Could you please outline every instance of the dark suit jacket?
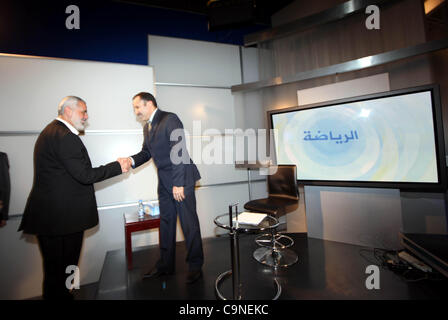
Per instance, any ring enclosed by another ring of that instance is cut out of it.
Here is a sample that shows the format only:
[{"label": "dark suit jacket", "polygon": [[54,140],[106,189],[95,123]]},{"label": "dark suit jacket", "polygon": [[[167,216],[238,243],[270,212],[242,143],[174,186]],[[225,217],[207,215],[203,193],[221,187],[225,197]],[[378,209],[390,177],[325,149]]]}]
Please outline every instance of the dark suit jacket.
[{"label": "dark suit jacket", "polygon": [[36,141],[34,153],[34,182],[26,206],[19,231],[22,230],[26,233],[42,235],[63,235],[82,231],[98,225],[98,217],[97,206],[93,184],[112,177],[121,174],[121,168],[119,162],[113,162],[103,166],[93,168],[87,151],[80,138],[69,130],[66,125],[55,119],[41,133]]},{"label": "dark suit jacket", "polygon": [[[172,192],[172,186],[182,186],[187,187],[194,186],[195,182],[201,178],[198,170],[188,154],[186,147],[183,125],[177,115],[173,113],[163,111],[158,109],[151,124],[151,129],[146,136],[144,127],[144,140],[142,150],[137,154],[133,156],[136,168],[152,158],[158,170],[159,186],[163,185],[168,192]],[[185,160],[178,163],[173,163],[170,158],[170,154],[172,150],[181,158]],[[175,140],[171,141],[170,136],[175,129],[179,129],[179,134],[174,135]]]},{"label": "dark suit jacket", "polygon": [[10,184],[9,165],[8,158],[6,153],[0,152],[0,199],[3,203],[3,207],[0,211],[0,220],[7,220],[9,211],[10,193],[10,188],[11,188]]}]

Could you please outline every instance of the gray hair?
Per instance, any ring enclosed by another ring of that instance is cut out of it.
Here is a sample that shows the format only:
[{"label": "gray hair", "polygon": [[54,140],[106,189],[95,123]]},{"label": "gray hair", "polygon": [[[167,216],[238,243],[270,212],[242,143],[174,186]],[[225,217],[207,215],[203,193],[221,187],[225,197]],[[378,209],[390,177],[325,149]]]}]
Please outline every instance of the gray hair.
[{"label": "gray hair", "polygon": [[82,103],[86,104],[84,100],[78,97],[74,96],[68,96],[64,98],[63,98],[59,104],[58,107],[58,115],[63,115],[66,107],[68,107],[71,109],[73,109],[73,107],[77,107],[78,103]]}]

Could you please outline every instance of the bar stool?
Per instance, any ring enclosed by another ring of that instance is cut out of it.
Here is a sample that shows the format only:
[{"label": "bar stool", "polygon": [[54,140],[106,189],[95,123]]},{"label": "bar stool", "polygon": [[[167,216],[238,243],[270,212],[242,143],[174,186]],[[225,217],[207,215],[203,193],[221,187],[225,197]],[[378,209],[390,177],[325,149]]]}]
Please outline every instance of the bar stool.
[{"label": "bar stool", "polygon": [[[249,211],[262,212],[278,218],[298,208],[299,197],[296,171],[297,173],[296,165],[278,165],[275,173],[268,176],[268,198],[259,199],[250,201],[245,204],[244,208]],[[292,265],[298,261],[298,255],[292,250],[287,248],[294,246],[294,242],[292,238],[279,232],[275,229],[271,229],[270,233],[264,234],[256,238],[256,243],[261,246],[253,253],[254,258],[261,263],[275,268],[280,267],[287,267]],[[273,170],[272,166],[269,170]]]}]

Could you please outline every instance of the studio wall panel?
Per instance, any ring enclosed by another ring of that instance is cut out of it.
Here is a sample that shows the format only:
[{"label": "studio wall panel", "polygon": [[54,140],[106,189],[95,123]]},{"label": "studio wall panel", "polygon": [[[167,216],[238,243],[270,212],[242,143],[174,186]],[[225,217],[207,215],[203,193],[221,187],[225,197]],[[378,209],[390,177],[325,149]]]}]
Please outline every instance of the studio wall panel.
[{"label": "studio wall panel", "polygon": [[208,129],[210,135],[210,130],[217,131],[224,133],[225,129],[233,129],[235,126],[234,103],[230,89],[197,88],[193,87],[179,87],[157,86],[157,103],[161,110],[172,112],[176,113],[182,121],[187,133],[194,134],[208,134],[203,132]]},{"label": "studio wall panel", "polygon": [[154,66],[156,74],[156,82],[189,84],[215,86],[229,86],[241,83],[241,73],[238,46],[199,41],[149,35],[148,40],[148,45],[149,65]]},{"label": "studio wall panel", "polygon": [[258,66],[258,48],[248,48],[242,47],[242,59],[243,79],[242,83],[254,82],[259,81]]},{"label": "studio wall panel", "polygon": [[[57,116],[57,106],[61,99],[68,95],[79,96],[87,102],[89,117],[89,130],[133,129],[140,128],[132,109],[132,96],[141,91],[154,92],[153,77],[153,69],[148,66],[141,66],[126,64],[109,63],[62,59],[42,58],[19,56],[0,55],[0,120],[1,131],[36,130],[40,131],[53,119]],[[11,121],[11,119],[21,119],[21,121]]]},{"label": "studio wall panel", "polygon": [[268,127],[265,117],[265,113],[263,107],[262,94],[258,91],[251,91],[249,92],[240,92],[234,93],[235,117],[236,127],[244,129],[250,128],[259,129],[264,129]]},{"label": "studio wall panel", "polygon": [[[157,170],[152,159],[150,161],[139,167],[121,175],[95,184],[96,197],[98,206],[116,205],[116,204],[133,202],[137,203],[138,199],[149,200],[157,199]],[[93,166],[99,166],[114,161],[119,157],[125,157],[133,155],[141,151],[143,139],[143,134],[139,132],[135,134],[124,134],[120,133],[114,134],[85,135],[82,139],[89,153]]]},{"label": "studio wall panel", "polygon": [[361,78],[353,80],[343,81],[327,85],[307,89],[297,90],[298,101],[298,105],[302,106],[310,104],[346,98],[353,96],[358,96],[382,92],[390,91],[389,78],[388,72],[375,75]]},{"label": "studio wall panel", "polygon": [[342,188],[315,186],[305,186],[305,197],[307,213],[306,217],[308,237],[347,243],[375,248],[395,250],[400,248],[399,233],[402,229],[402,213],[399,190],[393,189],[365,188]]}]

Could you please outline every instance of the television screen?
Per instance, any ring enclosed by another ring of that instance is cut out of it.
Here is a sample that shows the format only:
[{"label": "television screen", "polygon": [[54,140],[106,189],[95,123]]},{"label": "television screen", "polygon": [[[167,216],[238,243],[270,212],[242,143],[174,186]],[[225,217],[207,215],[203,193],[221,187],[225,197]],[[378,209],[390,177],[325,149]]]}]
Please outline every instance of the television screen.
[{"label": "television screen", "polygon": [[445,183],[445,157],[442,124],[438,89],[435,85],[395,91],[329,102],[300,109],[294,108],[283,110],[270,111],[271,128],[278,130],[274,138],[277,164],[297,164],[297,179],[306,184],[369,186],[407,188],[442,188]]}]

